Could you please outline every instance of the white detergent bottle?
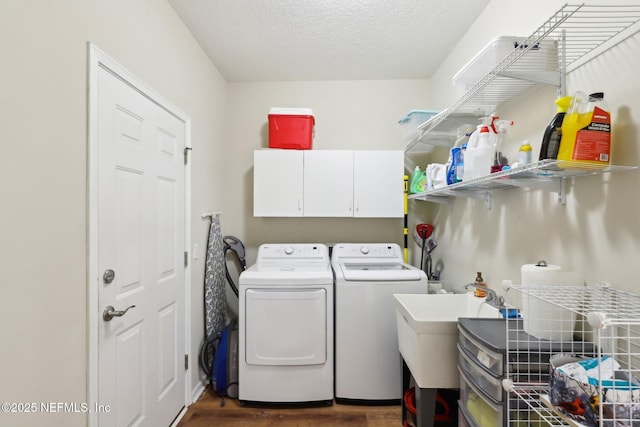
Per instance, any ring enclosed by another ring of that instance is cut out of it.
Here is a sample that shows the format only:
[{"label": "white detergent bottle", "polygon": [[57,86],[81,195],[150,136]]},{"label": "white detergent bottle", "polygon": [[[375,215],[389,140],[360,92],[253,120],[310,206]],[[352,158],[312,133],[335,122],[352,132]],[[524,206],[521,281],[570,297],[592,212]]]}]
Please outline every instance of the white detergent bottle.
[{"label": "white detergent bottle", "polygon": [[490,174],[492,163],[493,165],[494,149],[494,143],[491,139],[491,136],[489,128],[483,126],[480,132],[478,143],[478,149],[475,166],[476,168],[477,177],[482,177]]},{"label": "white detergent bottle", "polygon": [[[468,174],[472,175],[467,178],[469,179],[473,179],[488,175],[490,174],[494,151],[492,142],[490,140],[490,132],[488,126],[482,125],[477,138],[477,146],[470,151],[467,147],[467,152],[465,155],[465,166],[464,179]],[[471,170],[466,169],[468,164],[471,168]],[[470,156],[471,157],[470,166],[468,162]]]},{"label": "white detergent bottle", "polygon": [[462,177],[462,181],[467,181],[475,178],[474,171],[475,151],[478,147],[479,134],[481,130],[484,125],[480,124],[474,132],[470,135],[465,152],[464,157],[464,173]]}]

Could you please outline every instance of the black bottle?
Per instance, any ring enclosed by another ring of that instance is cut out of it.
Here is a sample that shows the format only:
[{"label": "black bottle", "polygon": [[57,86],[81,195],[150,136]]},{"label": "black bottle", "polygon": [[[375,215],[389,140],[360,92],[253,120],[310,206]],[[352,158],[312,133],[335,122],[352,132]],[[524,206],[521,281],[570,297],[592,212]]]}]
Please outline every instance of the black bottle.
[{"label": "black bottle", "polygon": [[566,96],[556,99],[555,103],[557,106],[557,112],[545,131],[542,142],[539,156],[539,160],[552,159],[557,159],[557,157],[562,135],[561,128],[565,115],[569,107],[571,100],[571,96]]}]

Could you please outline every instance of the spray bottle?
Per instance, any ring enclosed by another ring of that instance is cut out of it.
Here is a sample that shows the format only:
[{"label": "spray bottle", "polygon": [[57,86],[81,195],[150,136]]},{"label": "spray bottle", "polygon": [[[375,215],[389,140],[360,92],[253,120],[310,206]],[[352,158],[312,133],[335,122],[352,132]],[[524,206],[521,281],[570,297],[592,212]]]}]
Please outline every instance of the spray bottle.
[{"label": "spray bottle", "polygon": [[[463,151],[462,147],[469,137],[469,135],[465,133],[468,128],[462,127],[458,129],[456,142],[451,150],[447,164],[447,184],[450,185],[461,181],[463,174],[462,166],[463,164]],[[459,167],[461,171],[457,171]]]},{"label": "spray bottle", "polygon": [[604,167],[609,166],[611,145],[610,135],[611,121],[609,108],[604,100],[603,92],[592,93],[588,97],[580,91],[573,95],[570,108],[564,119],[562,126],[562,135],[557,160],[566,160],[583,163],[587,163],[596,166]]},{"label": "spray bottle", "polygon": [[450,152],[449,160],[447,163],[447,174],[446,179],[448,185],[454,184],[458,182],[457,177],[457,165],[459,164],[461,152],[461,147],[453,147]]},{"label": "spray bottle", "polygon": [[546,129],[543,137],[539,156],[539,160],[552,159],[557,159],[562,133],[562,125],[567,111],[570,105],[572,97],[570,96],[565,96],[556,99],[555,103],[557,106],[557,112]]},{"label": "spray bottle", "polygon": [[499,172],[503,170],[504,167],[509,165],[513,161],[511,153],[509,153],[511,147],[507,135],[507,129],[515,123],[510,120],[498,120],[494,122],[498,130],[494,149],[493,162],[491,166],[491,173]]}]

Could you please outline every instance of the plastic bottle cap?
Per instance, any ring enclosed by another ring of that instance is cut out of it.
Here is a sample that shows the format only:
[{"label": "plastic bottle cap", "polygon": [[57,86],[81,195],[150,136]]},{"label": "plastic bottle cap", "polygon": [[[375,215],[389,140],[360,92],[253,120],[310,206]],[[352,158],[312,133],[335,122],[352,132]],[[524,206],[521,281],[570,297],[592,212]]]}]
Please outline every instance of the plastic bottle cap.
[{"label": "plastic bottle cap", "polygon": [[555,103],[557,106],[557,112],[567,112],[568,109],[571,103],[572,97],[570,96],[566,96],[556,99]]}]

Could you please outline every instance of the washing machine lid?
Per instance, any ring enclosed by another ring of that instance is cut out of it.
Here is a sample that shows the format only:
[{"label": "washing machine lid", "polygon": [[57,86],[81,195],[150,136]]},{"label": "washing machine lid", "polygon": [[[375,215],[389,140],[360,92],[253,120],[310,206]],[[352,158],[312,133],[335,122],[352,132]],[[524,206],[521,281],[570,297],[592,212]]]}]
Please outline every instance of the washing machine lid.
[{"label": "washing machine lid", "polygon": [[354,260],[341,262],[335,265],[340,271],[345,281],[418,281],[422,280],[426,277],[423,271],[403,262],[364,260]]},{"label": "washing machine lid", "polygon": [[426,275],[420,270],[411,265],[404,263],[403,252],[399,245],[392,243],[339,243],[334,246],[331,259],[333,267],[336,273],[336,278],[340,277],[347,281],[413,281],[426,280]]},{"label": "washing machine lid", "polygon": [[253,265],[241,273],[239,279],[239,285],[265,285],[286,286],[325,285],[333,283],[333,275],[330,264],[275,263],[261,263]]}]

